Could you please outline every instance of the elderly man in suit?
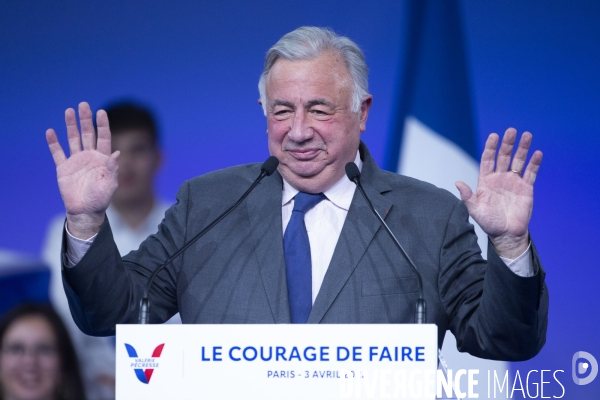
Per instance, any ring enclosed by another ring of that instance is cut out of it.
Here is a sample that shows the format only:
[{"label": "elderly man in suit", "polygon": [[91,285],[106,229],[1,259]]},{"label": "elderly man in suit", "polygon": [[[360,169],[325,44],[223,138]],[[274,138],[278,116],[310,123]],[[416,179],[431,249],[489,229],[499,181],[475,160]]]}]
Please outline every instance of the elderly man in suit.
[{"label": "elderly man in suit", "polygon": [[[269,152],[281,161],[277,172],[262,182],[243,204],[160,273],[151,292],[151,322],[163,322],[179,310],[183,323],[411,323],[418,289],[413,269],[397,251],[343,170],[353,160],[361,170],[364,189],[421,271],[428,308],[428,321],[438,324],[440,346],[447,328],[455,334],[459,349],[484,358],[515,360],[530,358],[539,352],[546,339],[548,300],[543,271],[527,230],[533,203],[533,185],[543,155],[537,150],[524,168],[532,134],[524,133],[511,160],[517,131],[507,130],[500,145],[498,134],[490,135],[485,146],[476,194],[462,182],[457,183],[462,202],[449,193],[419,181],[380,170],[361,141],[373,97],[368,94],[367,69],[361,50],[350,40],[323,28],[305,27],[286,34],[269,50],[259,84],[260,102],[266,115]],[[169,210],[159,228],[137,250],[121,258],[115,246],[105,212],[116,186],[118,152],[111,154],[107,116],[101,109],[97,114],[98,132],[96,137],[88,104],[79,104],[80,136],[74,109],[65,111],[71,156],[67,159],[52,129],[45,134],[57,167],[58,182],[68,215],[63,244],[64,282],[73,315],[82,331],[98,335],[113,334],[115,324],[135,322],[142,292],[149,276],[159,265],[226,208],[222,199],[236,200],[258,175],[260,164],[243,165],[214,172],[184,182],[177,196],[178,203]],[[488,262],[483,260],[469,217],[469,213],[489,236]]]}]

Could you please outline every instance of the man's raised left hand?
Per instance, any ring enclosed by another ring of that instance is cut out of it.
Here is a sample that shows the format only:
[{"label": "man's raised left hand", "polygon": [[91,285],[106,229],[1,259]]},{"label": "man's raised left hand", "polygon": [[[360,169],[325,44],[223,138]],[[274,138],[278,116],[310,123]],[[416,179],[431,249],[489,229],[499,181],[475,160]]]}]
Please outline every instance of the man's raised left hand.
[{"label": "man's raised left hand", "polygon": [[523,133],[511,163],[511,158],[516,139],[517,133],[514,128],[508,128],[505,133],[496,158],[496,152],[500,136],[494,133],[490,134],[486,142],[481,161],[477,190],[475,194],[468,185],[460,181],[456,183],[461,198],[472,217],[489,237],[496,251],[500,256],[511,259],[515,259],[525,251],[529,244],[529,234],[528,227],[532,212],[533,202],[533,187],[542,159],[542,152],[536,149],[525,169],[525,163],[532,139],[531,133],[527,132]]}]

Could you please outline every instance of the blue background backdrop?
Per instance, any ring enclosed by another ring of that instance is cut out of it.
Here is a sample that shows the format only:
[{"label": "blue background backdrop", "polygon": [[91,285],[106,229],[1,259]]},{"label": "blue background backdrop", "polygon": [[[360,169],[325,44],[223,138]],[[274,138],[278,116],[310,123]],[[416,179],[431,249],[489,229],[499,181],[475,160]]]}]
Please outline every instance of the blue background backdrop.
[{"label": "blue background backdrop", "polygon": [[[0,247],[38,255],[49,219],[63,210],[55,179],[55,169],[43,136],[48,127],[56,128],[65,144],[64,110],[86,99],[94,110],[117,97],[139,98],[158,112],[166,158],[158,182],[159,196],[171,201],[183,180],[215,169],[267,158],[266,125],[258,101],[257,83],[266,50],[285,33],[301,25],[326,25],[356,41],[364,49],[371,72],[369,88],[375,100],[364,139],[378,163],[383,164],[387,137],[393,127],[402,66],[405,3],[397,1],[292,1],[273,0],[247,3],[203,1],[152,2],[146,1],[40,2],[12,0],[0,5],[0,161],[1,175],[0,216]],[[462,0],[461,5],[480,149],[489,132],[502,132],[509,126],[534,132],[534,146],[546,153],[538,179],[531,231],[543,260],[550,292],[550,322],[547,345],[534,360],[512,365],[523,373],[532,369],[565,370],[557,375],[566,389],[566,399],[600,399],[600,378],[587,386],[574,386],[571,377],[571,357],[578,349],[590,352],[600,360],[599,271],[595,246],[599,243],[600,209],[596,201],[600,192],[600,164],[598,160],[600,113],[600,3],[592,1],[520,1],[484,2]],[[544,395],[561,395],[560,387],[549,385]]]}]

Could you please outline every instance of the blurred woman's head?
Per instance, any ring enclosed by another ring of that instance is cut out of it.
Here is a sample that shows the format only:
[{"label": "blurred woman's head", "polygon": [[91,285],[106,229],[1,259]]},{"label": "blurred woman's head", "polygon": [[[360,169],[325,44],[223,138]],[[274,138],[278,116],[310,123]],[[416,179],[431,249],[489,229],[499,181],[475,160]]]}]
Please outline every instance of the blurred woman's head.
[{"label": "blurred woman's head", "polygon": [[0,400],[79,400],[85,397],[75,352],[66,329],[59,316],[49,306],[28,304],[19,306],[8,312],[0,323]]}]

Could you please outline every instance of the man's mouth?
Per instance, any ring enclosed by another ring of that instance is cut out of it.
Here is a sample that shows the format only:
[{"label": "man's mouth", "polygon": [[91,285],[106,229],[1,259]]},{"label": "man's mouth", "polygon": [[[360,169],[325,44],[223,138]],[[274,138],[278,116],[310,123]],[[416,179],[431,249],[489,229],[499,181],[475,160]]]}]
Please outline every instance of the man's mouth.
[{"label": "man's mouth", "polygon": [[324,151],[322,149],[314,148],[307,148],[305,149],[301,149],[287,150],[288,153],[294,158],[301,161],[306,161],[310,160],[314,158],[322,151]]}]

